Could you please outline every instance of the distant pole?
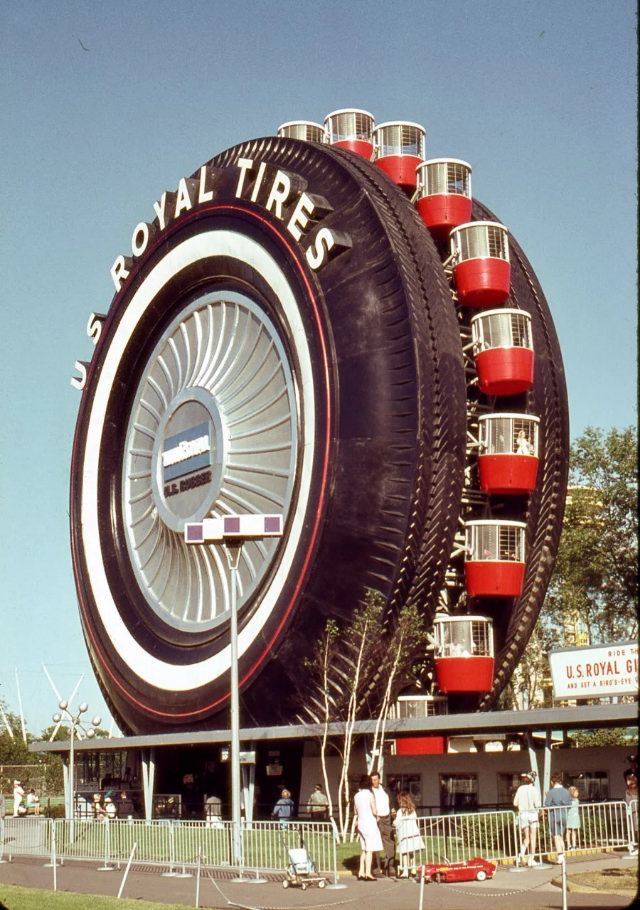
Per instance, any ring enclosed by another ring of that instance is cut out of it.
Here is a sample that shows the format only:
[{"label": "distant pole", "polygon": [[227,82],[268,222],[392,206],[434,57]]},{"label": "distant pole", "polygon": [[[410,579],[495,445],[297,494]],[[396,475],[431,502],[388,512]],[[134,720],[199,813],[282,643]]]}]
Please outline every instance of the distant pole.
[{"label": "distant pole", "polygon": [[[53,680],[45,664],[42,662],[42,667],[45,674],[55,695],[59,702],[63,700],[63,698]],[[73,695],[70,697],[73,698]]]},{"label": "distant pole", "polygon": [[61,713],[54,714],[52,718],[55,724],[59,724],[64,721],[68,725],[70,736],[68,787],[69,791],[66,810],[66,817],[70,819],[70,842],[73,843],[74,839],[75,802],[74,795],[75,786],[74,761],[74,745],[76,733],[82,731],[89,739],[95,735],[95,729],[101,724],[101,718],[97,716],[92,719],[90,729],[84,730],[81,720],[81,715],[88,711],[88,705],[84,702],[80,704],[75,715],[70,711],[68,701],[60,700],[59,705]]},{"label": "distant pole", "polygon": [[0,704],[0,713],[8,734],[13,741],[14,739],[14,734],[12,729],[9,723],[3,708]]},{"label": "distant pole", "polygon": [[70,830],[70,842],[74,843],[75,807],[75,775],[74,752],[74,746],[76,730],[75,721],[69,726],[70,738],[70,755],[69,782]]},{"label": "distant pole", "polygon": [[24,743],[27,744],[27,740],[26,729],[23,710],[19,680],[17,666],[15,669],[16,686],[17,688],[18,700],[20,715],[22,734]]}]

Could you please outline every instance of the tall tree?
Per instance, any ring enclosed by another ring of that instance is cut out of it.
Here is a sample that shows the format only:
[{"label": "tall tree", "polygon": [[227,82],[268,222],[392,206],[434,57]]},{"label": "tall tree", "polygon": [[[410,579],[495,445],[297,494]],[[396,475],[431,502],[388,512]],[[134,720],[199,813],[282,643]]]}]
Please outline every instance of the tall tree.
[{"label": "tall tree", "polygon": [[21,721],[19,716],[8,710],[5,704],[0,701],[0,765],[9,764],[31,764],[35,763],[34,755],[28,751],[28,743],[34,739],[31,735],[27,733],[27,742],[23,738]]},{"label": "tall tree", "polygon": [[501,707],[525,709],[544,706],[550,699],[548,652],[555,648],[591,643],[596,644],[635,638],[638,632],[637,619],[638,596],[637,579],[638,542],[637,430],[631,427],[621,430],[588,429],[571,445],[570,480],[560,545],[554,572],[539,619],[522,659],[500,701]]},{"label": "tall tree", "polygon": [[518,710],[527,711],[531,709],[550,706],[551,695],[545,684],[549,676],[549,666],[548,653],[554,642],[554,636],[549,636],[549,630],[539,621],[536,625],[524,651],[522,657],[500,699],[498,707],[502,710]]},{"label": "tall tree", "polygon": [[[376,718],[377,722],[371,750],[371,760],[366,770],[370,772],[376,769],[378,758],[383,752],[385,726],[390,707],[400,691],[415,679],[415,666],[423,659],[427,643],[423,619],[414,605],[406,605],[394,620],[385,616],[383,597],[378,591],[368,590],[362,605],[355,611],[351,620],[341,628],[332,620],[328,621],[323,634],[316,643],[313,656],[305,665],[308,673],[305,717],[299,719],[308,721],[309,717],[323,725],[324,731],[321,740],[321,759],[326,790],[333,805],[326,767],[327,751],[332,748],[341,758],[341,771],[336,799],[338,807],[340,836],[344,839],[349,829],[350,817],[350,775],[355,721],[362,717]],[[329,737],[327,727],[333,723],[344,724],[341,737]]]},{"label": "tall tree", "polygon": [[579,616],[587,629],[590,642],[595,643],[635,638],[637,634],[638,489],[637,484],[637,430],[631,427],[608,432],[590,427],[571,446],[570,485],[557,563],[547,597],[544,620],[561,628]]}]

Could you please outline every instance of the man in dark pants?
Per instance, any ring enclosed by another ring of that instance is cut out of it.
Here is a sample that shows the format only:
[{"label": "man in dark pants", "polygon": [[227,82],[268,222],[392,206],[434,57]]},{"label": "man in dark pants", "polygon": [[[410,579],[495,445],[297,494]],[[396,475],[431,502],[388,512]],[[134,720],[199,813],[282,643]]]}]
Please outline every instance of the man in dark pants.
[{"label": "man in dark pants", "polygon": [[396,867],[395,854],[395,844],[392,833],[392,825],[390,801],[388,793],[382,785],[379,773],[375,772],[371,775],[372,785],[372,790],[374,797],[378,819],[378,823],[384,851],[384,864],[380,867],[381,859],[379,854],[377,858],[378,868],[388,876],[392,874],[392,866]]}]

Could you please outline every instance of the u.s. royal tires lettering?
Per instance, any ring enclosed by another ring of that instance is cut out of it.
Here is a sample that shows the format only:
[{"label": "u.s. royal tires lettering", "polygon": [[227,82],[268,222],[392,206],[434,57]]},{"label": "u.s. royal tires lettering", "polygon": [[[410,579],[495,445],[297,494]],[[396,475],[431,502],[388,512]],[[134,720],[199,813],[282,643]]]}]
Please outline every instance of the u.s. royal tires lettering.
[{"label": "u.s. royal tires lettering", "polygon": [[115,259],[110,270],[116,294],[107,315],[90,320],[96,348],[86,372],[74,446],[71,485],[71,524],[74,569],[84,630],[91,658],[105,694],[124,727],[135,732],[211,725],[228,703],[230,575],[221,546],[185,546],[184,523],[238,513],[282,513],[284,537],[246,542],[239,567],[239,670],[246,718],[270,723],[290,710],[305,659],[328,616],[345,618],[361,601],[367,586],[382,591],[390,615],[417,591],[426,611],[434,612],[456,528],[463,477],[465,437],[465,382],[455,311],[437,250],[404,196],[376,169],[342,151],[291,140],[270,138],[246,143],[217,156],[153,204],[153,220],[135,225],[127,250]]}]

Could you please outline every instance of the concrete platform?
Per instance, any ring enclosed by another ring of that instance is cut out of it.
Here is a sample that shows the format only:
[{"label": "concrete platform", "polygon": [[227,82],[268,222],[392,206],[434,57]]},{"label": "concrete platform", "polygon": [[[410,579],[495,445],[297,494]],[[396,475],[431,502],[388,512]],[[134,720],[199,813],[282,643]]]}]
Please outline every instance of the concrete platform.
[{"label": "concrete platform", "polygon": [[[232,873],[212,875],[208,872],[201,877],[199,906],[205,908],[238,908],[242,910],[301,910],[305,908],[334,908],[376,910],[420,910],[420,885],[411,880],[396,881],[381,879],[374,882],[360,882],[351,875],[340,876],[341,889],[309,887],[304,892],[299,888],[283,888],[281,879],[255,884],[232,882]],[[546,908],[562,908],[562,890],[552,883],[559,878],[559,866],[516,870],[500,867],[493,879],[481,882],[424,885],[422,907],[446,910],[514,910],[542,910]],[[166,877],[158,869],[131,868],[122,897],[195,907],[196,878]],[[111,871],[98,871],[98,863],[67,862],[56,870],[57,890],[93,894],[117,895],[124,875],[124,867]],[[53,891],[53,870],[43,865],[42,858],[21,857],[0,865],[0,903],[3,899],[2,884],[12,884]],[[622,908],[632,905],[633,895],[610,892],[587,892],[570,890],[567,895],[567,907],[576,910],[584,908]],[[638,870],[638,860],[625,860],[616,853],[570,858],[567,867],[567,874],[597,869],[620,868]],[[19,910],[8,905],[6,910]]]}]

